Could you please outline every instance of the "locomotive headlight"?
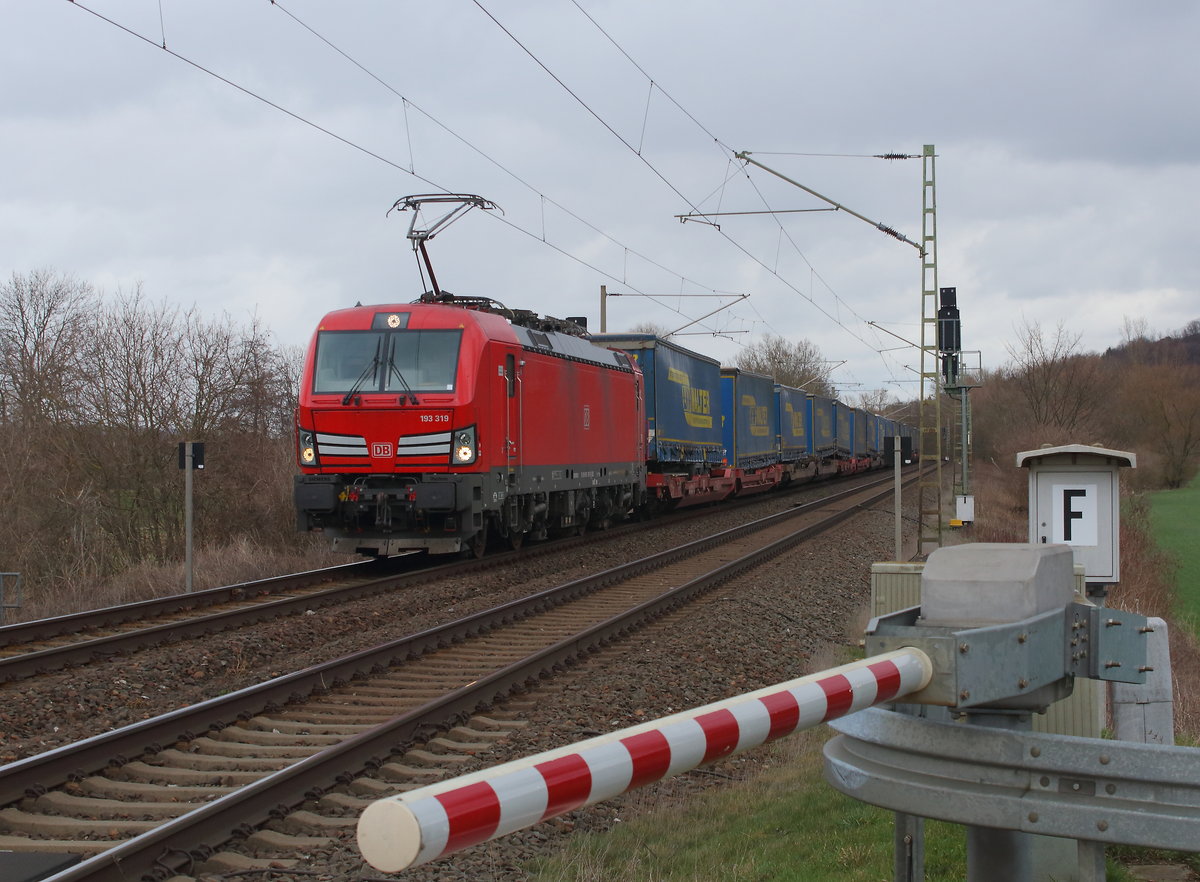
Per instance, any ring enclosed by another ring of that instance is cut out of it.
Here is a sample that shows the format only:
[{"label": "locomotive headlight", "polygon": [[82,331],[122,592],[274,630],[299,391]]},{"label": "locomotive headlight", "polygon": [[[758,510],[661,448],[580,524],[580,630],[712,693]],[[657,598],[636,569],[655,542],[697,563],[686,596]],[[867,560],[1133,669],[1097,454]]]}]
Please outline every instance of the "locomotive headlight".
[{"label": "locomotive headlight", "polygon": [[477,451],[474,426],[458,430],[453,433],[452,439],[451,454],[452,463],[456,465],[465,465],[475,462]]},{"label": "locomotive headlight", "polygon": [[298,432],[299,452],[299,457],[301,465],[310,466],[314,466],[318,464],[315,437],[315,433],[308,431],[302,430]]}]

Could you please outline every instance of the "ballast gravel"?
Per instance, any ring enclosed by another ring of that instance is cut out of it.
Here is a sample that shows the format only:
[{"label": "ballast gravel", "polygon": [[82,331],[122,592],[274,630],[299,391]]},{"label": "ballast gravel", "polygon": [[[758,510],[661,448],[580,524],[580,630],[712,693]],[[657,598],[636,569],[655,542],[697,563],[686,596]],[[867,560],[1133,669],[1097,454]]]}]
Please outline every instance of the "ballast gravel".
[{"label": "ballast gravel", "polygon": [[[509,705],[529,722],[463,770],[492,765],[844,663],[846,646],[856,645],[866,620],[870,563],[893,558],[890,501],[709,593],[702,601],[663,619],[586,660]],[[667,527],[656,525],[621,539],[525,560],[521,567],[499,567],[473,579],[444,580],[423,591],[405,590],[255,626],[248,630],[210,636],[0,686],[0,762],[9,762],[390,640],[397,637],[740,524],[792,505],[796,499],[765,498],[759,505]],[[414,882],[527,879],[526,861],[554,849],[575,830],[605,830],[636,811],[684,798],[689,792],[753,774],[765,753],[753,752],[566,816],[393,877]],[[390,878],[364,864],[349,830],[331,848],[298,856],[302,872],[265,871],[257,879],[356,880]]]}]

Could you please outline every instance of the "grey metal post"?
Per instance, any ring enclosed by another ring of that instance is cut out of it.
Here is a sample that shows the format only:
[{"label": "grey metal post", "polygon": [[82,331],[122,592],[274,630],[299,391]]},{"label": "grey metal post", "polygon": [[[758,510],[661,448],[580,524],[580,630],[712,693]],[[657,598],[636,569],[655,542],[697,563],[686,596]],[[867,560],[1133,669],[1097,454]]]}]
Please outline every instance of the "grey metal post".
[{"label": "grey metal post", "polygon": [[[967,868],[967,882],[1006,882],[1010,880],[1033,880],[1033,835],[1018,831],[967,825],[966,830]],[[1018,731],[1029,731],[1033,728],[1030,712],[981,709],[966,712],[967,722],[975,725]]]},{"label": "grey metal post", "polygon": [[[922,621],[929,627],[955,627],[965,623],[984,629],[1065,609],[1074,597],[1074,561],[1070,548],[1063,545],[1006,545],[980,543],[936,550],[922,572]],[[1046,874],[1035,875],[1034,836],[1030,833],[977,824],[967,826],[967,882],[1003,882],[1046,878]],[[965,708],[967,722],[976,726],[1025,733],[1032,731],[1032,713],[1054,698],[1056,680],[1048,680],[1044,686],[1020,695],[1007,698],[1007,706],[997,708],[992,701]],[[973,639],[961,642],[957,652],[966,659],[980,656],[985,650]],[[960,687],[958,698],[965,701],[974,691],[978,702],[982,683]],[[1003,681],[1012,674],[999,661],[988,667]]]},{"label": "grey metal post", "polygon": [[193,442],[187,441],[185,445],[185,550],[185,591],[190,594],[193,590],[193,468],[194,461]]},{"label": "grey metal post", "polygon": [[[21,573],[0,573],[0,624],[4,624],[6,620],[6,609],[18,609],[22,606],[21,583]],[[11,595],[8,588],[9,584],[13,585]]]},{"label": "grey metal post", "polygon": [[971,494],[969,475],[969,387],[961,385],[961,459],[962,493],[966,497]]},{"label": "grey metal post", "polygon": [[894,882],[924,882],[924,818],[898,811],[895,815],[894,838]]},{"label": "grey metal post", "polygon": [[898,562],[902,560],[902,511],[901,488],[901,436],[897,433],[893,439],[894,477],[894,497],[895,517],[894,534],[895,560]]}]

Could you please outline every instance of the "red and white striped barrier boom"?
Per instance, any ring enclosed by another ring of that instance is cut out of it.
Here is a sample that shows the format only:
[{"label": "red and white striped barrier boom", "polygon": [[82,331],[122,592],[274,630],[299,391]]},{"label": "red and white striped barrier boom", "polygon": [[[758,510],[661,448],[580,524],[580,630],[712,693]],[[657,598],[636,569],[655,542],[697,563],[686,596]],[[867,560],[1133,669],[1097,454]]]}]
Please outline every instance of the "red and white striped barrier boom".
[{"label": "red and white striped barrier boom", "polygon": [[827,721],[924,689],[932,677],[932,662],[923,651],[905,648],[684,712],[377,801],[364,810],[357,827],[358,846],[367,862],[383,872],[397,872],[576,809]]}]

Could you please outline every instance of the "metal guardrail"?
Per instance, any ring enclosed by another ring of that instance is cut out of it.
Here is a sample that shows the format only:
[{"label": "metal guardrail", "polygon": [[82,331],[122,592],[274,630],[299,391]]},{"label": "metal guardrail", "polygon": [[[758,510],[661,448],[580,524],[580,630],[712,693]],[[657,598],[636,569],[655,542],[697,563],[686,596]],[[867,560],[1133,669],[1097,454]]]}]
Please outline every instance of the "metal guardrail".
[{"label": "metal guardrail", "polygon": [[1091,841],[1188,851],[1200,848],[1200,749],[1067,736],[936,721],[896,712],[870,710],[831,724],[841,734],[825,744],[826,778],[838,790],[863,801],[902,812],[964,824]]}]

